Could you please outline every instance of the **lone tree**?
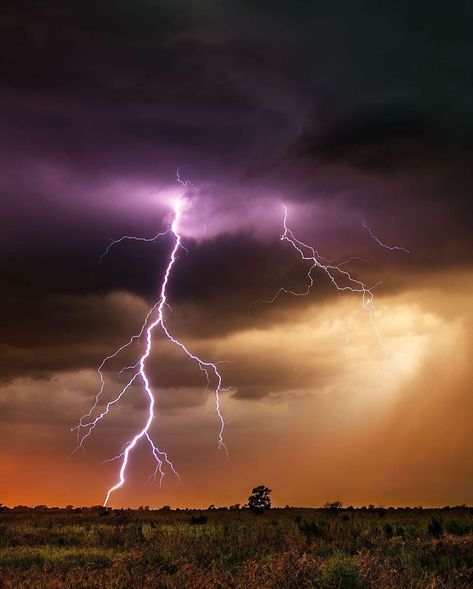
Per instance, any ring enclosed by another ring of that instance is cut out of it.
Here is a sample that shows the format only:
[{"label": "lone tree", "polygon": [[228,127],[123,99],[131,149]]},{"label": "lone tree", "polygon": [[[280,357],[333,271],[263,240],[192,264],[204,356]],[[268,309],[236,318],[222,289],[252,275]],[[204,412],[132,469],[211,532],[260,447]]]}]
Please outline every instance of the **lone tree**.
[{"label": "lone tree", "polygon": [[271,489],[263,485],[261,485],[254,488],[248,500],[248,507],[252,512],[256,514],[260,514],[267,510],[271,508],[271,502],[270,497]]}]

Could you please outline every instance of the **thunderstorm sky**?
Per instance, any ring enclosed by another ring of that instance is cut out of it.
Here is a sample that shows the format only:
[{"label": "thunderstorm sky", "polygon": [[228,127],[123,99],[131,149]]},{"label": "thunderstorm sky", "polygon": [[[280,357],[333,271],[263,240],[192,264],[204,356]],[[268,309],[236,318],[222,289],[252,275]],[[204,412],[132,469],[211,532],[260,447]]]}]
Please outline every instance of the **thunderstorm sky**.
[{"label": "thunderstorm sky", "polygon": [[[199,370],[157,335],[148,368],[159,407],[152,434],[180,471],[181,483],[168,474],[161,487],[147,483],[154,466],[145,443],[134,452],[127,486],[114,495],[112,505],[199,506],[243,503],[254,484],[269,484],[276,504],[317,505],[334,498],[349,504],[443,505],[473,502],[472,285],[473,62],[471,3],[381,2],[182,1],[123,0],[92,2],[18,0],[4,3],[0,23],[0,277],[0,501],[9,504],[98,504],[116,478],[118,463],[105,463],[140,425],[147,408],[140,386],[133,387],[81,451],[69,458],[77,440],[71,430],[93,401],[99,382],[96,370],[101,360],[139,330],[148,309],[155,302],[171,245],[169,236],[154,243],[119,244],[99,263],[109,241],[125,234],[151,237],[169,225],[173,199],[186,196],[181,232],[188,252],[181,252],[169,285],[167,320],[174,333],[201,356],[220,362],[226,385],[235,388],[222,395],[229,462],[216,449],[217,424],[212,397]],[[356,296],[338,293],[320,273],[308,297],[281,296],[273,305],[263,304],[281,287],[304,290],[307,270],[291,247],[281,241],[284,202],[297,235],[332,260],[357,256],[349,268],[369,285],[383,281],[376,289],[376,322],[386,347],[381,346]],[[119,361],[108,366],[105,400],[110,400],[123,382]],[[384,242],[406,247],[411,253],[381,249],[363,227],[363,218]],[[176,169],[193,184],[186,188],[176,182]]]}]

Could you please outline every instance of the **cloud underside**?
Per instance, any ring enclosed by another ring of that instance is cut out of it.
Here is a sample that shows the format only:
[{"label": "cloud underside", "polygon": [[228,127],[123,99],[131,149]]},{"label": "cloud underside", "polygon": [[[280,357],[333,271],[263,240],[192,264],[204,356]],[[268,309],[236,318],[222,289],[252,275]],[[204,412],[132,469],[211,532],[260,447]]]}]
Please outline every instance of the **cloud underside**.
[{"label": "cloud underside", "polygon": [[[433,432],[425,430],[426,444],[415,430],[419,422],[452,436],[451,451],[460,449],[470,408],[464,391],[471,374],[462,362],[471,350],[471,226],[472,163],[471,6],[423,10],[401,0],[394,8],[371,1],[324,6],[312,3],[260,3],[120,2],[8,2],[0,26],[0,100],[2,124],[0,143],[1,256],[0,425],[4,432],[38,432],[46,447],[78,419],[96,395],[99,362],[139,330],[158,292],[173,241],[170,234],[151,243],[121,242],[99,263],[107,244],[123,235],[153,236],[169,226],[171,204],[177,195],[187,200],[181,227],[184,245],[169,283],[168,326],[200,356],[219,361],[229,391],[222,396],[236,447],[262,423],[266,450],[278,436],[280,460],[292,460],[291,450],[309,446],[321,465],[330,458],[310,446],[310,430],[315,428],[336,446],[332,458],[343,464],[343,436],[359,418],[370,432],[355,434],[357,448],[388,437],[374,432],[379,414],[388,421],[390,460],[400,469],[398,457],[415,443],[430,457],[436,448]],[[164,438],[178,445],[171,426],[180,421],[187,426],[195,415],[214,424],[213,390],[201,372],[157,332],[148,368],[164,422]],[[323,271],[314,272],[314,286],[307,298],[283,294],[272,304],[265,304],[281,287],[303,293],[308,283],[308,267],[288,243],[281,241],[284,202],[293,233],[332,261],[352,260],[344,268],[375,289],[375,330],[356,296],[338,292]],[[115,452],[147,408],[139,381],[101,426],[106,451]],[[106,402],[127,382],[119,368],[136,360],[142,341],[106,366]],[[214,444],[208,429],[194,424],[186,436]],[[370,235],[363,220],[383,243],[410,250],[384,250]],[[442,410],[459,429],[459,435],[439,423]],[[283,442],[300,427],[302,435],[285,449]],[[352,461],[367,471],[377,466],[362,458]],[[176,169],[193,184],[185,187],[176,182]],[[98,442],[92,456],[102,454]]]}]

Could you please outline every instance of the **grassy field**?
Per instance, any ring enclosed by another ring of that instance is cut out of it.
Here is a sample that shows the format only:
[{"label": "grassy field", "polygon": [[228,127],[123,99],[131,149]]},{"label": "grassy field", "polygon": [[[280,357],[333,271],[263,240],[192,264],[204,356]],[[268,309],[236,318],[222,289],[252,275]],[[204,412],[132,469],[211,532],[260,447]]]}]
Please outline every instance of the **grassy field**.
[{"label": "grassy field", "polygon": [[0,512],[0,587],[13,589],[114,588],[120,589],[167,588],[314,588],[343,589],[368,588],[473,588],[473,512],[471,508],[460,507],[440,510],[410,509],[274,509],[257,516],[245,509],[199,511],[71,509],[67,510],[25,509],[4,510]]}]

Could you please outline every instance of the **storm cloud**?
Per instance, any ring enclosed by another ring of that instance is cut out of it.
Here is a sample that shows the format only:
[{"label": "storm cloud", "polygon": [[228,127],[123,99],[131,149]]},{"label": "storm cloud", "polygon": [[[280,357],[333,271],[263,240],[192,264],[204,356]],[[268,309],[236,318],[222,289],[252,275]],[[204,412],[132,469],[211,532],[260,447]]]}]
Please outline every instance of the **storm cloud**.
[{"label": "storm cloud", "polygon": [[[230,414],[229,435],[236,449],[238,466],[248,440],[259,440],[255,416],[263,423],[262,446],[267,449],[281,431],[281,453],[300,423],[302,440],[312,428],[301,414],[320,411],[333,426],[333,439],[352,434],[338,400],[353,404],[368,420],[376,418],[358,406],[375,404],[370,378],[384,362],[399,394],[399,408],[382,417],[396,425],[410,395],[423,398],[430,359],[439,357],[436,330],[446,338],[448,352],[456,360],[471,345],[464,332],[472,323],[465,295],[472,271],[471,206],[473,149],[471,4],[458,1],[445,6],[403,1],[390,6],[369,0],[360,3],[266,2],[41,1],[4,3],[0,29],[0,186],[1,214],[0,369],[2,429],[6,438],[15,426],[25,433],[24,461],[32,423],[57,433],[44,435],[52,462],[60,460],[53,449],[58,430],[73,426],[95,395],[94,380],[99,362],[140,329],[144,315],[155,301],[171,245],[170,235],[149,243],[128,242],[115,245],[101,262],[100,257],[112,240],[124,235],[153,236],[170,225],[170,202],[179,193],[188,203],[181,223],[184,245],[168,288],[172,307],[166,318],[175,333],[201,354],[219,361],[229,389],[224,399]],[[164,434],[193,474],[194,462],[185,455],[184,441],[194,439],[208,451],[210,436],[201,424],[213,423],[212,390],[207,390],[201,373],[157,336],[156,355],[148,361],[152,384],[160,393]],[[267,303],[281,287],[304,291],[308,268],[289,245],[281,240],[284,203],[296,235],[336,262],[355,257],[345,268],[376,289],[376,320],[383,329],[382,346],[366,313],[357,313],[360,301],[337,291],[322,272],[314,274],[315,286],[307,297],[280,296],[274,304]],[[104,427],[111,453],[121,447],[127,412]],[[124,402],[131,419],[138,419],[145,405],[136,386]],[[123,382],[118,363],[106,367],[107,395]],[[408,248],[410,254],[380,248],[362,225],[363,219],[384,242]],[[466,387],[451,378],[453,421]],[[316,419],[328,449],[332,441],[321,419]],[[192,184],[184,187],[176,181],[176,171]],[[209,491],[196,492],[197,502],[211,496]],[[390,399],[391,388],[383,382],[379,389]],[[401,489],[397,496],[407,502],[408,490]],[[191,426],[193,412],[204,421]],[[369,444],[357,430],[353,439]],[[429,407],[425,414],[438,416],[438,409]],[[104,458],[97,444],[92,456]],[[190,430],[177,440],[183,424]]]}]

